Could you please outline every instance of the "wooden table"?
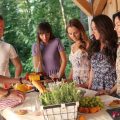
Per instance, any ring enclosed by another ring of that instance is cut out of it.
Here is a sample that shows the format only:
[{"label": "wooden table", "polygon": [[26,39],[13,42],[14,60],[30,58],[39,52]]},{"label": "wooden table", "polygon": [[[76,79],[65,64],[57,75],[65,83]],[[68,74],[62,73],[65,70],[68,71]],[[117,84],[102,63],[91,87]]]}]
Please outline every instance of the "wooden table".
[{"label": "wooden table", "polygon": [[[32,93],[28,93],[26,94],[26,98],[24,102],[24,103],[14,108],[8,108],[2,111],[1,114],[6,120],[43,120],[42,116],[36,116],[33,111],[34,111],[35,107],[36,100],[34,99],[37,99],[38,95],[38,93],[36,92],[30,92]],[[109,114],[105,111],[106,108],[96,113],[90,114],[83,114],[86,116],[87,120],[112,120],[112,119]],[[105,104],[107,104],[113,100],[117,98],[106,95],[102,95],[101,98],[104,103],[105,101]],[[28,111],[28,113],[24,115],[18,115],[14,112],[17,110],[19,110],[20,109],[27,109]],[[86,95],[89,96],[94,96],[96,92],[91,90],[86,90],[85,88],[86,92]]]}]

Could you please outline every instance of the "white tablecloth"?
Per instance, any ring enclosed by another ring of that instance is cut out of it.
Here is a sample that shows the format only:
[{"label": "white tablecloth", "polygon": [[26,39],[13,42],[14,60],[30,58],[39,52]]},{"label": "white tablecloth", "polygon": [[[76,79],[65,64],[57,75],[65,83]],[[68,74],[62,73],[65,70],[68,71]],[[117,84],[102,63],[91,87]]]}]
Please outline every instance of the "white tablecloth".
[{"label": "white tablecloth", "polygon": [[[24,102],[24,103],[14,108],[8,108],[1,112],[2,116],[7,120],[42,120],[42,116],[36,116],[34,113],[35,108],[36,100],[38,97],[38,93],[36,92],[30,92],[32,93],[28,93],[26,94],[26,98]],[[83,114],[86,116],[87,120],[112,120],[112,119],[109,114],[105,111],[105,109],[102,110],[96,113],[92,114]],[[102,95],[104,96],[101,96],[102,101],[105,102],[106,105],[114,99],[116,99],[116,98],[106,95]],[[14,112],[17,110],[19,110],[22,109],[28,110],[28,113],[24,115],[18,115]],[[87,91],[86,94],[88,96],[94,96],[95,92],[96,93],[95,91],[87,90],[85,91]]]}]

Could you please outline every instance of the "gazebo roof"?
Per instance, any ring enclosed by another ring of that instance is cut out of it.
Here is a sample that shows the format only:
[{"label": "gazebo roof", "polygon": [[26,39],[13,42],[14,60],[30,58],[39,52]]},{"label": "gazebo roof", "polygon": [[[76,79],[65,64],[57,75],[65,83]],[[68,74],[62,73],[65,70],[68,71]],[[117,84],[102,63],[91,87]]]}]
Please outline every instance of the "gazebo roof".
[{"label": "gazebo roof", "polygon": [[113,13],[118,12],[116,11],[120,11],[120,0],[73,0],[74,3],[88,16],[93,16],[104,13],[105,14],[111,17]]}]

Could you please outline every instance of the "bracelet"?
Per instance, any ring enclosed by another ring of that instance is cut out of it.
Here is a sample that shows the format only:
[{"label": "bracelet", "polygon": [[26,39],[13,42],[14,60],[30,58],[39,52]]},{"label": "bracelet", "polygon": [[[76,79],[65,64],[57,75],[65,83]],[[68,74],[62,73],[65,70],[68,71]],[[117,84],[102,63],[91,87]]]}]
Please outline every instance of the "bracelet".
[{"label": "bracelet", "polygon": [[22,79],[20,76],[19,80],[21,84],[23,84]]}]

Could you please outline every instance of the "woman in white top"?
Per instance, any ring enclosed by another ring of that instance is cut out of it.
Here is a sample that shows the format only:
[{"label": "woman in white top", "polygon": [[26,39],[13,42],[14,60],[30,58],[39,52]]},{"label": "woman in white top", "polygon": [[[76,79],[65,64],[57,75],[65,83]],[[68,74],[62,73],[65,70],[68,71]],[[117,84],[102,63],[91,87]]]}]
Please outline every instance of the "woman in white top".
[{"label": "woman in white top", "polygon": [[89,63],[87,49],[89,46],[89,41],[86,34],[83,26],[79,20],[77,19],[74,19],[70,20],[67,26],[67,29],[66,30],[69,38],[74,42],[71,46],[71,52],[69,56],[69,59],[72,65],[71,71],[69,77],[69,79],[75,81],[77,84],[82,85],[87,85],[87,84],[89,77],[90,64]]}]

